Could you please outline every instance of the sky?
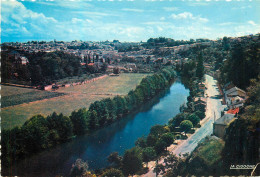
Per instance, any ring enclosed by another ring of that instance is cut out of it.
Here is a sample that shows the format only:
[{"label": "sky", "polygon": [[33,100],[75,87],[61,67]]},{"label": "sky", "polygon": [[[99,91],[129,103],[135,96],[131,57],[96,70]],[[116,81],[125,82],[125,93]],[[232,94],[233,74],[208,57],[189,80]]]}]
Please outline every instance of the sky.
[{"label": "sky", "polygon": [[103,41],[107,40],[111,41],[115,39],[119,40],[120,42],[129,41],[135,42],[146,41],[150,38],[161,37],[172,38],[176,40],[185,40],[201,38],[215,39],[225,37],[223,36],[233,37],[259,33],[260,31],[260,0],[229,0],[225,1],[221,0],[83,0],[32,0],[28,1],[6,0],[1,0],[1,42],[25,42],[33,40],[42,41],[60,40],[67,41],[77,40],[88,41]]}]

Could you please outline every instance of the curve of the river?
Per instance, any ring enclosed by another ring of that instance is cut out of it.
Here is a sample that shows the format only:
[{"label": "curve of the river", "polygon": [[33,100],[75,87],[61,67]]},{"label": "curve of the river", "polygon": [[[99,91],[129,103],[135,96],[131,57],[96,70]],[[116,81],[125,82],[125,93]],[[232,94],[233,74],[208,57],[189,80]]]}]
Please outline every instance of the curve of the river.
[{"label": "curve of the river", "polygon": [[168,120],[178,114],[180,105],[186,102],[189,90],[185,88],[183,84],[177,81],[170,86],[171,87],[146,104],[136,113],[131,114],[119,121],[99,130],[92,134],[79,137],[67,143],[58,146],[48,151],[45,151],[23,161],[18,165],[13,174],[29,176],[51,176],[60,175],[67,176],[69,173],[72,165],[78,157],[88,162],[90,169],[102,168],[108,165],[107,156],[112,152],[118,151],[121,156],[125,150],[133,147],[135,142],[139,137],[148,135],[151,127],[157,124],[164,124],[168,122]]}]

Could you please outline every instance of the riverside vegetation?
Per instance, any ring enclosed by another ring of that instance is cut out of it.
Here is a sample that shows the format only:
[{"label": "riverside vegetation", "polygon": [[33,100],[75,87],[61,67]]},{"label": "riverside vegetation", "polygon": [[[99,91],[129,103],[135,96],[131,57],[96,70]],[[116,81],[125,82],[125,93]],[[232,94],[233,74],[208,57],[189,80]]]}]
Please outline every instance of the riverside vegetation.
[{"label": "riverside vegetation", "polygon": [[187,139],[186,133],[194,133],[194,127],[200,127],[199,122],[205,118],[205,108],[201,107],[194,109],[192,107],[195,97],[201,96],[205,93],[201,90],[200,91],[198,85],[203,79],[204,72],[202,56],[199,53],[197,57],[197,62],[189,61],[180,71],[182,78],[186,85],[190,90],[190,95],[187,104],[180,107],[180,113],[168,121],[168,124],[164,125],[156,125],[150,128],[150,133],[145,137],[139,137],[135,143],[135,147],[125,151],[122,157],[116,152],[111,153],[108,159],[110,166],[105,169],[95,171],[97,175],[105,176],[112,173],[116,171],[121,174],[125,176],[137,174],[138,175],[143,174],[147,172],[148,168],[143,166],[144,164],[148,164],[149,161],[155,160],[160,158],[160,156],[169,155],[166,159],[168,160],[166,166],[158,165],[155,168],[155,172],[158,174],[165,171],[167,169],[172,168],[176,165],[175,162],[178,162],[182,159],[168,154],[167,149],[176,139]]},{"label": "riverside vegetation", "polygon": [[[246,176],[251,175],[252,170],[230,170],[230,166],[243,164],[248,165],[256,165],[259,161],[259,149],[260,145],[259,141],[260,119],[260,52],[260,38],[255,40],[251,40],[244,38],[240,41],[236,40],[230,41],[228,37],[224,37],[222,44],[200,49],[203,55],[204,61],[211,64],[214,68],[218,82],[222,86],[228,82],[232,82],[239,87],[247,90],[248,97],[243,108],[239,112],[236,119],[226,128],[226,132],[223,140],[213,137],[208,137],[198,145],[196,149],[189,155],[182,159],[175,157],[175,160],[172,166],[168,165],[167,172],[164,169],[163,175],[168,177],[181,175],[182,176],[188,176],[192,175],[201,176],[208,176],[212,175],[217,176],[230,175],[234,176],[244,175]],[[194,54],[188,51],[186,54],[188,56]],[[255,176],[259,176],[259,171],[252,175]],[[246,71],[250,68],[250,72]]]},{"label": "riverside vegetation", "polygon": [[72,137],[92,132],[123,117],[125,115],[133,111],[140,106],[153,97],[159,92],[169,86],[175,78],[176,75],[174,70],[170,68],[164,68],[159,72],[145,78],[141,82],[136,88],[135,90],[131,90],[126,96],[117,96],[112,99],[110,98],[104,99],[100,101],[97,101],[90,105],[88,111],[86,108],[73,111],[69,117],[60,114],[54,113],[46,117],[40,115],[36,115],[24,123],[21,127],[17,127],[7,130],[3,130],[1,144],[2,142],[2,161],[3,167],[8,171],[12,164],[25,157],[27,157],[38,152],[52,147],[56,145],[70,140]]}]

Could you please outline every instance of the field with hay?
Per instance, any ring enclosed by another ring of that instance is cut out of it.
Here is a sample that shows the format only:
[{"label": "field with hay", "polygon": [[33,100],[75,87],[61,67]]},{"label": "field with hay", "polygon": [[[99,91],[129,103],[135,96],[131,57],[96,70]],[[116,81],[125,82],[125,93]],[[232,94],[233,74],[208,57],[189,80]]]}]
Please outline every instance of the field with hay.
[{"label": "field with hay", "polygon": [[[123,73],[118,76],[109,76],[94,82],[89,83],[82,85],[78,85],[65,88],[61,88],[54,92],[49,92],[55,94],[63,94],[62,96],[54,97],[41,100],[38,100],[27,103],[27,102],[18,105],[1,108],[1,124],[3,129],[7,129],[11,128],[15,126],[20,126],[28,119],[34,115],[41,114],[47,116],[53,112],[62,113],[65,115],[69,116],[72,111],[85,107],[88,108],[90,104],[95,101],[100,100],[104,98],[113,97],[117,95],[123,95],[127,94],[130,90],[134,89],[147,74],[138,74],[133,73],[129,74]],[[6,89],[1,92],[2,97],[7,96],[14,96],[18,94],[22,95],[22,94],[26,95],[32,91],[38,92],[40,91],[36,90],[21,88],[15,87],[17,88]]]}]

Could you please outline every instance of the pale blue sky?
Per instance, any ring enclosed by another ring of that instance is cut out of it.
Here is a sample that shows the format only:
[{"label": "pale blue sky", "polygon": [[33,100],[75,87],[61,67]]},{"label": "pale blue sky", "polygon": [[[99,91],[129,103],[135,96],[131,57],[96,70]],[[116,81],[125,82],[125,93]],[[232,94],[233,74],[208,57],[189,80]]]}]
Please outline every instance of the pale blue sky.
[{"label": "pale blue sky", "polygon": [[145,41],[151,37],[168,37],[179,40],[202,38],[216,39],[225,36],[240,36],[250,34],[255,34],[260,32],[260,1],[254,0],[232,0],[227,1],[186,0],[180,1],[174,0],[170,1],[162,0],[120,0],[93,0],[85,1],[81,0],[69,1],[55,1],[40,0],[30,1],[2,0],[1,9],[1,42],[16,41],[41,40],[45,40],[49,41],[54,39],[68,41],[74,40],[93,41],[101,41],[117,39],[121,41]]}]

